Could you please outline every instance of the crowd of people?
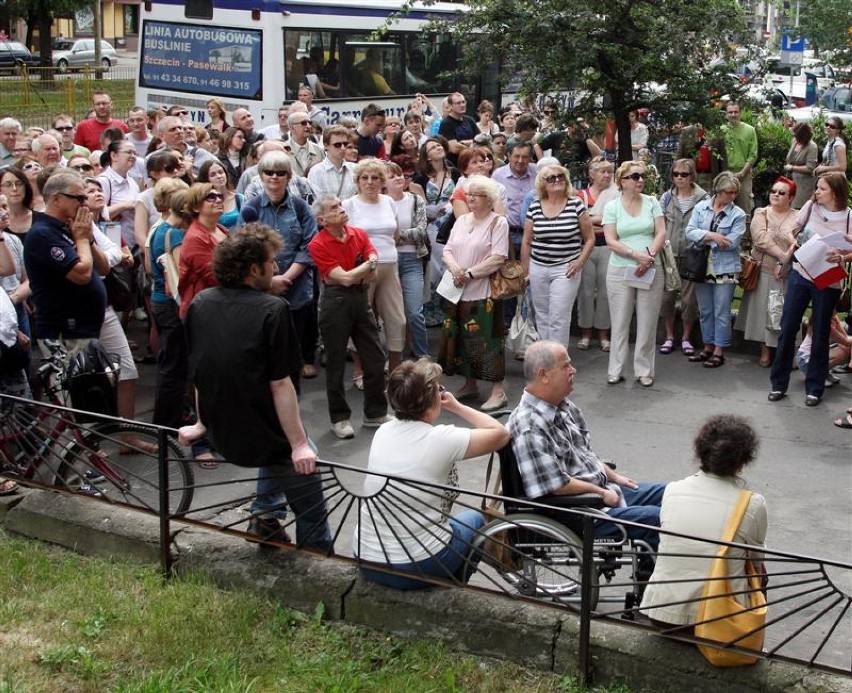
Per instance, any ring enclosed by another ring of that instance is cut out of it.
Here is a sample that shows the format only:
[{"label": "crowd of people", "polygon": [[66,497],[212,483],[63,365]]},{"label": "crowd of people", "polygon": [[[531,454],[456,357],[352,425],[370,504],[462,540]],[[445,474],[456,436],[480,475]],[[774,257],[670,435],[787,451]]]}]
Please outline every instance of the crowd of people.
[{"label": "crowd of people", "polygon": [[[615,167],[607,145],[578,124],[558,129],[553,104],[540,115],[516,103],[499,110],[483,101],[472,119],[464,94],[449,94],[439,109],[419,96],[401,120],[370,103],[356,119],[328,124],[309,87],[300,88],[297,101],[280,107],[276,124],[258,131],[248,109],[227,113],[220,99],[209,99],[210,125],[193,126],[185,108],[130,109],[125,120],[114,118],[108,93],[93,94],[91,116],[79,123],[63,113],[45,131],[26,130],[12,118],[0,119],[0,271],[4,279],[2,392],[29,395],[30,358],[46,339],[62,339],[73,353],[97,337],[122,358],[119,415],[133,418],[137,366],[124,329],[131,318],[145,318],[151,327],[140,357],[157,359],[154,424],[177,428],[202,467],[215,467],[219,459],[261,469],[249,532],[269,540],[286,538],[280,522],[289,494],[316,471],[316,454],[302,427],[297,400],[302,380],[324,375],[331,432],[341,440],[355,437],[345,375],[348,358],[354,362],[351,389],[363,391],[363,427],[376,428],[369,470],[443,483],[459,461],[499,449],[512,439],[528,496],[597,492],[614,516],[655,526],[693,493],[717,494],[729,501],[736,475],[752,459],[757,443],[723,464],[706,451],[709,439],[739,437],[749,425],[733,418],[707,422],[696,444],[703,478],[680,485],[639,484],[603,464],[591,449],[583,415],[570,400],[575,372],[568,354],[575,303],[581,351],[596,345],[608,355],[606,382],[614,387],[625,380],[634,314],[636,323],[631,376],[643,387],[652,387],[659,374],[656,357],[676,351],[707,369],[722,368],[736,328],[761,346],[759,366],[771,368],[769,402],[785,398],[794,366],[805,374],[806,405],[815,406],[841,373],[852,373],[851,338],[836,314],[842,279],[823,284],[795,252],[813,238],[827,244],[819,260],[835,269],[852,260],[844,123],[828,119],[832,137],[820,157],[805,126],[796,126],[787,166],[771,187],[768,206],[753,210],[752,172],[759,155],[754,129],[741,121],[739,104],[727,103],[726,156],[709,177],[694,126],[685,127],[668,188],[659,198],[648,193],[648,127],[631,114],[631,159]],[[431,508],[426,496],[417,500],[442,531],[402,541],[397,519],[379,523],[362,516],[355,542],[361,558],[403,572],[468,577],[476,562],[466,553],[482,516]],[[540,340],[523,353],[526,388],[506,429],[487,414],[506,408],[506,327],[523,303],[531,303]],[[326,551],[331,543],[317,483],[304,490],[312,502],[294,504],[299,542]],[[488,278],[513,257],[528,275],[529,302],[495,298]],[[704,258],[703,276],[670,288],[662,260],[698,254]],[[139,267],[135,303],[117,305],[109,275],[120,267]],[[758,276],[731,317],[745,254],[757,264]],[[367,570],[370,578],[400,587],[419,587],[417,580]],[[753,500],[754,529],[743,541],[762,544],[761,501]],[[473,429],[434,425],[443,409],[464,419]],[[464,376],[462,389],[452,395],[440,387],[440,374]],[[833,423],[852,430],[852,407]],[[658,620],[681,623],[685,615],[660,612]],[[418,453],[399,466],[400,445]],[[15,492],[15,480],[3,478],[0,493]],[[803,315],[810,308],[808,332],[801,341]],[[441,344],[429,346],[431,325]],[[656,547],[655,532],[639,537]],[[656,344],[661,319],[666,338]]]}]

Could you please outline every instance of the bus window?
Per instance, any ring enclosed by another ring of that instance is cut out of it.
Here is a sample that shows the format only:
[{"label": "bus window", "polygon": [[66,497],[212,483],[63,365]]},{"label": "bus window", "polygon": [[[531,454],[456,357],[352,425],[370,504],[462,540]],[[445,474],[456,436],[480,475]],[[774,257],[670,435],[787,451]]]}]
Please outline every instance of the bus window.
[{"label": "bus window", "polygon": [[187,0],[185,7],[185,17],[193,19],[202,19],[209,20],[213,18],[213,0]]}]

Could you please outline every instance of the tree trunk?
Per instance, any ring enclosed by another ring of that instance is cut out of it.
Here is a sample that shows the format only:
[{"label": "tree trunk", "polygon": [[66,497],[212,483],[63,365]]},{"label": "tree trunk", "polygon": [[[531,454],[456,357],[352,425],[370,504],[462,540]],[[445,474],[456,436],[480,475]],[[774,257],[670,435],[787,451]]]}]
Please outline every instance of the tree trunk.
[{"label": "tree trunk", "polygon": [[625,161],[633,159],[633,154],[631,146],[631,136],[629,116],[628,115],[629,111],[622,107],[614,106],[614,112],[616,127],[616,131],[618,135],[618,154],[617,159],[619,164]]}]

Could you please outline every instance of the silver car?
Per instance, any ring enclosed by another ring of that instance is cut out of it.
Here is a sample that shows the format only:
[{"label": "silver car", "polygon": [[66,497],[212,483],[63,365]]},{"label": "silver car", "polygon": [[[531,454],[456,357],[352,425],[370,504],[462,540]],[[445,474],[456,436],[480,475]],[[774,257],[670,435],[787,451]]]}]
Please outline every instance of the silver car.
[{"label": "silver car", "polygon": [[[53,51],[52,58],[54,66],[62,73],[87,67],[97,67],[95,60],[95,39],[77,39],[68,50]],[[101,66],[105,71],[117,64],[118,59],[115,49],[109,42],[101,40]]]}]

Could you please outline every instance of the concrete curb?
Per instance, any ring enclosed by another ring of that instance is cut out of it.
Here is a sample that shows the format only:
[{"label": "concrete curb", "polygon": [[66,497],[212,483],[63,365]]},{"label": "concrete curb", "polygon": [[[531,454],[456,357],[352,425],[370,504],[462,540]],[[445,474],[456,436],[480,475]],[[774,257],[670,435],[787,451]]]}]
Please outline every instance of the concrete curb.
[{"label": "concrete curb", "polygon": [[[179,523],[173,523],[173,548],[178,574],[202,573],[224,589],[247,589],[262,592],[286,606],[311,613],[322,602],[327,618],[413,638],[439,639],[454,649],[474,654],[511,660],[537,669],[559,673],[577,672],[578,618],[564,610],[503,598],[479,591],[445,588],[406,592],[379,587],[360,578],[356,567],[348,562],[316,556],[306,552],[264,550],[235,537]],[[626,683],[633,691],[712,693],[724,691],[798,693],[852,693],[852,679],[782,662],[760,662],[752,667],[725,670],[709,666],[693,646],[667,640],[639,630],[604,622],[592,622],[592,644],[596,684]],[[66,547],[79,553],[157,564],[159,527],[155,517],[68,495],[36,490],[27,492],[16,502],[0,502],[0,521],[6,531]]]}]

